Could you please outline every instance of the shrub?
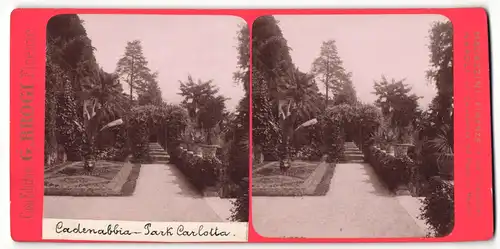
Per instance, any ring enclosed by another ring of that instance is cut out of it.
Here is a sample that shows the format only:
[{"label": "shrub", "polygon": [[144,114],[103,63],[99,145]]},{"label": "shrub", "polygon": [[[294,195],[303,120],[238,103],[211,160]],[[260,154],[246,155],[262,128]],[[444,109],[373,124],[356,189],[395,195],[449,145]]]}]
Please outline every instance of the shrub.
[{"label": "shrub", "polygon": [[130,154],[130,149],[129,151],[127,147],[118,148],[114,147],[109,147],[107,148],[98,150],[97,152],[96,159],[98,160],[119,161],[125,161],[129,154]]},{"label": "shrub", "polygon": [[338,160],[343,157],[344,149],[344,132],[343,128],[344,122],[344,118],[342,114],[342,108],[336,106],[327,110],[326,114],[318,118],[319,126],[322,132],[323,141],[322,141],[323,147],[328,157],[327,158],[328,162],[334,162]]},{"label": "shrub", "polygon": [[122,161],[125,161],[130,153],[130,149],[128,148],[127,141],[128,136],[126,126],[115,126],[107,130],[107,133],[100,133],[100,136],[97,142],[98,142],[96,154],[96,159],[99,160]]},{"label": "shrub", "polygon": [[294,133],[293,138],[294,149],[293,147],[294,157],[295,158],[306,160],[317,161],[321,159],[324,153],[323,149],[323,142],[321,126],[319,124],[315,124],[301,129]]},{"label": "shrub", "polygon": [[422,202],[421,213],[420,218],[424,220],[433,230],[429,235],[430,236],[441,237],[449,235],[452,231],[454,227],[454,187],[453,183],[434,178],[429,183],[430,190]]},{"label": "shrub", "polygon": [[149,152],[148,142],[149,136],[148,124],[150,116],[145,107],[137,107],[132,110],[129,117],[127,118],[128,132],[133,160],[135,162],[146,162],[150,161]]},{"label": "shrub", "polygon": [[171,156],[171,161],[187,178],[194,186],[197,190],[202,191],[207,187],[214,186],[217,184],[218,178],[218,172],[222,166],[222,162],[218,158],[214,157],[201,157],[196,155],[192,152],[186,150],[179,146]]},{"label": "shrub", "polygon": [[296,152],[295,157],[302,160],[319,161],[322,157],[322,152],[318,146],[315,146],[315,144],[312,144],[310,145],[303,146]]},{"label": "shrub", "polygon": [[379,149],[372,146],[364,147],[363,151],[365,160],[372,166],[374,170],[377,175],[390,191],[393,191],[397,189],[397,187],[403,184],[405,185],[409,183],[411,170],[416,166],[413,161],[407,157],[401,158],[397,158]]}]

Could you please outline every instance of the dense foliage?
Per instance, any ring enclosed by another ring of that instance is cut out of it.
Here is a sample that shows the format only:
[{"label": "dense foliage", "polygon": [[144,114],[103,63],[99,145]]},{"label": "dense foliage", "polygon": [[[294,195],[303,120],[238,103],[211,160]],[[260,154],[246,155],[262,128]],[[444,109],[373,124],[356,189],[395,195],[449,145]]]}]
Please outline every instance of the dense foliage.
[{"label": "dense foliage", "polygon": [[238,34],[238,44],[237,48],[238,52],[238,71],[234,73],[234,78],[237,83],[241,84],[244,90],[244,96],[240,101],[233,119],[229,120],[225,134],[225,152],[223,157],[226,164],[225,168],[229,178],[229,182],[228,186],[235,186],[236,192],[236,199],[233,203],[231,221],[248,222],[249,216],[249,184],[248,180],[249,172],[249,140],[250,118],[249,114],[250,108],[250,96],[249,91],[250,81],[249,54],[250,56],[249,45],[250,36],[247,24],[243,24]]},{"label": "dense foliage", "polygon": [[[205,144],[213,144],[213,130],[224,120],[226,113],[226,106],[225,104],[226,98],[220,94],[218,89],[211,80],[205,81],[199,80],[195,81],[190,74],[185,82],[180,81],[180,93],[177,93],[183,97],[184,97],[182,104],[187,110],[192,123],[195,125],[195,132],[204,133],[201,139]],[[191,134],[191,136],[196,136],[195,134]]]},{"label": "dense foliage", "polygon": [[439,171],[440,166],[442,167],[444,162],[449,161],[453,162],[454,144],[454,123],[453,66],[453,26],[451,21],[434,23],[429,32],[430,42],[429,44],[431,68],[427,71],[427,76],[430,81],[435,84],[437,91],[437,95],[433,100],[427,112],[422,113],[421,117],[416,122],[417,131],[416,134],[418,141],[416,155],[416,162],[425,170],[423,174],[429,181],[429,190],[423,202],[423,206],[421,216],[434,230],[430,236],[446,236],[453,230],[454,224],[454,183],[431,177]]},{"label": "dense foliage", "polygon": [[278,151],[278,145],[281,145],[283,141],[283,133],[279,123],[278,110],[278,99],[282,96],[287,84],[284,80],[288,71],[293,65],[286,40],[283,35],[276,19],[272,16],[263,16],[256,19],[253,24],[252,33],[252,103],[253,112],[252,119],[253,139],[254,145],[261,145],[263,149],[265,160],[274,159],[278,159],[282,153]]},{"label": "dense foliage", "polygon": [[252,129],[253,131],[252,136],[254,145],[259,145],[263,147],[264,155],[263,154],[265,160],[276,160],[278,156],[277,144],[279,144],[281,134],[279,131],[278,119],[276,110],[267,91],[267,87],[265,83],[265,80],[257,70],[253,70],[252,73],[253,77],[252,100]]},{"label": "dense foliage", "polygon": [[264,160],[279,160],[281,169],[286,170],[290,165],[291,157],[317,158],[319,147],[318,143],[307,148],[300,146],[309,141],[315,140],[316,133],[302,128],[301,124],[310,121],[318,116],[323,107],[321,103],[323,100],[315,80],[315,74],[302,72],[294,64],[290,55],[289,48],[276,19],[272,16],[264,16],[258,18],[253,25],[252,39],[253,57],[252,79],[253,137],[254,146],[262,148]]},{"label": "dense foliage", "polygon": [[408,85],[404,83],[404,80],[397,81],[393,78],[390,82],[384,75],[381,80],[374,83],[374,94],[378,97],[375,103],[382,110],[385,120],[396,136],[397,142],[401,143],[408,142],[409,130],[410,126],[417,116],[418,101],[419,97],[414,94],[411,94],[412,88]]},{"label": "dense foliage", "polygon": [[78,100],[77,95],[82,89],[82,83],[88,75],[92,75],[96,64],[91,43],[82,24],[82,22],[77,15],[71,14],[53,16],[48,22],[47,27],[46,58],[46,69],[45,100],[46,104],[45,113],[46,120],[45,137],[45,163],[48,165],[59,162],[64,159],[60,156],[59,150],[60,146],[66,154],[68,160],[79,160],[82,156],[82,140],[84,136],[77,128],[77,124],[73,120],[83,121],[83,113],[77,112],[83,108],[83,103]]},{"label": "dense foliage", "polygon": [[56,112],[57,114],[55,123],[58,141],[65,149],[68,161],[77,161],[82,159],[82,141],[84,137],[82,132],[78,128],[78,124],[73,121],[79,117],[75,100],[72,94],[72,89],[70,84],[67,84],[63,92],[56,95]]},{"label": "dense foliage", "polygon": [[438,179],[432,179],[429,184],[429,192],[423,202],[423,204],[421,216],[429,226],[433,228],[433,231],[428,235],[433,236],[440,237],[449,235],[453,230],[455,223],[454,189],[453,183],[436,178]]}]

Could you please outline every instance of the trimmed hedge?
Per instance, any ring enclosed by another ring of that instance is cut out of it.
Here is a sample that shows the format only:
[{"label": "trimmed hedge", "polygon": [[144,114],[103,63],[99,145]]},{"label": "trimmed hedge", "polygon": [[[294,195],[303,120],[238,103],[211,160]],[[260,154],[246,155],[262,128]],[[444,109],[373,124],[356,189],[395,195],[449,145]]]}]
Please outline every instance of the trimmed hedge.
[{"label": "trimmed hedge", "polygon": [[219,171],[222,166],[222,162],[218,158],[214,157],[202,157],[198,156],[187,150],[179,146],[170,156],[170,162],[172,163],[184,174],[197,190],[202,191],[207,187],[216,186],[218,181]]},{"label": "trimmed hedge", "polygon": [[413,161],[407,157],[401,158],[397,158],[379,149],[372,146],[368,146],[363,149],[364,158],[373,168],[378,177],[386,186],[388,190],[393,191],[397,189],[401,185],[406,185],[410,182],[411,169],[415,167],[415,165]]}]

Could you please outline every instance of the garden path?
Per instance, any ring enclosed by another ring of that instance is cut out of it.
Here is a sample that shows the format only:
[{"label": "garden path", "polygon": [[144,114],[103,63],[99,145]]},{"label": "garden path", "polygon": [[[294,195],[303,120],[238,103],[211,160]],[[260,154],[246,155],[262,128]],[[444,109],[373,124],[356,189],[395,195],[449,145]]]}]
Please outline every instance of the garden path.
[{"label": "garden path", "polygon": [[[274,237],[345,238],[422,237],[426,235],[425,229],[416,219],[415,212],[407,211],[409,205],[403,205],[398,198],[387,191],[378,179],[370,165],[359,162],[337,164],[328,193],[324,196],[280,197],[253,197],[252,205],[254,229],[263,236]],[[411,205],[410,209],[419,208]]]},{"label": "garden path", "polygon": [[142,165],[135,191],[132,196],[122,197],[81,197],[59,196],[44,196],[44,218],[74,219],[122,220],[133,221],[154,221],[211,222],[219,222],[226,221],[228,214],[220,212],[218,207],[213,205],[227,205],[227,203],[215,202],[206,200],[196,192],[183,175],[175,166],[168,164],[147,164]]}]

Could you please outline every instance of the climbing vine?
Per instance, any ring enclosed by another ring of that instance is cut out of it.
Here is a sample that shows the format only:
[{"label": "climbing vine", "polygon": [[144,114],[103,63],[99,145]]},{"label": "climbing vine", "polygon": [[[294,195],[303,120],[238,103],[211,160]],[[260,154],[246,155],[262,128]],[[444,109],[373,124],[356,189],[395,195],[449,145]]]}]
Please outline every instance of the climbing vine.
[{"label": "climbing vine", "polygon": [[[161,136],[159,139],[161,144],[165,144],[170,152],[176,148],[180,143],[183,132],[189,121],[186,110],[178,106],[172,105],[157,106],[153,105],[146,105],[133,108],[127,117],[128,133],[131,144],[131,149],[134,161],[146,162],[150,161],[148,144],[150,135],[157,132]],[[162,142],[166,140],[168,142]],[[165,135],[165,130],[167,131]]]}]

